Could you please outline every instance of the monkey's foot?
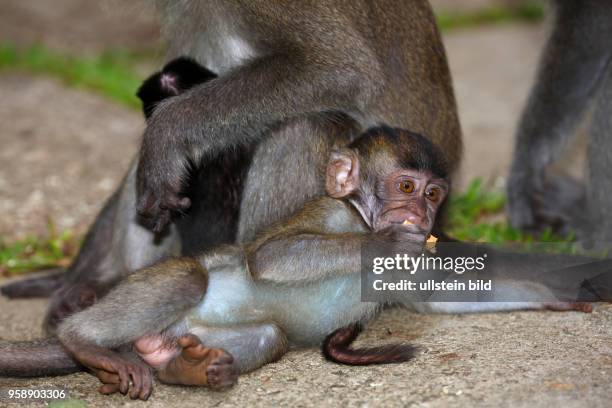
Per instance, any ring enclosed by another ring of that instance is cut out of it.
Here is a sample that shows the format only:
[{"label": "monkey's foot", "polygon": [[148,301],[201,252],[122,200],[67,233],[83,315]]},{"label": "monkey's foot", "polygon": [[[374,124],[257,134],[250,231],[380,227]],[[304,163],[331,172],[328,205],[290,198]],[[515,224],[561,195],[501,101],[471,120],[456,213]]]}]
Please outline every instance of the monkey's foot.
[{"label": "monkey's foot", "polygon": [[112,394],[118,392],[124,395],[128,394],[131,399],[136,399],[147,400],[150,396],[153,390],[153,378],[150,367],[145,364],[135,356],[131,355],[124,356],[115,352],[96,346],[78,344],[65,344],[65,346],[71,353],[74,358],[80,363],[91,370],[100,380],[104,385],[98,390],[103,394]]},{"label": "monkey's foot", "polygon": [[586,313],[591,313],[593,309],[592,304],[587,302],[560,302],[556,303],[552,303],[546,304],[544,306],[545,309],[555,311],[578,311]]},{"label": "monkey's foot", "polygon": [[188,334],[178,339],[178,345],[182,349],[179,355],[172,360],[162,369],[158,371],[158,377],[160,381],[169,384],[192,385],[208,386],[213,389],[221,389],[229,387],[235,384],[237,380],[237,371],[234,365],[233,357],[223,349],[205,347],[197,336],[192,334]]}]

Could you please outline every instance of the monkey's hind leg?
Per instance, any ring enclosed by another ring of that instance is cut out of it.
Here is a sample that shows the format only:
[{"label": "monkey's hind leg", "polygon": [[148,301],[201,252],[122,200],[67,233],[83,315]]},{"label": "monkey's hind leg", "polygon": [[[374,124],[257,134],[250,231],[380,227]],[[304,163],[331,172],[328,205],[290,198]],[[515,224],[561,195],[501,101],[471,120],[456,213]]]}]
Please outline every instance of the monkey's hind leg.
[{"label": "monkey's hind leg", "polygon": [[161,382],[168,384],[191,385],[206,386],[216,390],[227,388],[235,384],[237,380],[238,372],[234,365],[233,357],[223,349],[207,347],[203,344],[198,337],[192,334],[188,334],[178,339],[177,343],[181,350],[179,354],[158,371],[158,377]]},{"label": "monkey's hind leg", "polygon": [[209,347],[221,348],[233,356],[233,364],[238,373],[243,374],[254,370],[279,359],[288,351],[288,341],[285,334],[275,323],[264,323],[227,327],[212,327],[202,326],[192,327],[191,332],[197,336],[203,344]]},{"label": "monkey's hind leg", "polygon": [[200,302],[206,292],[207,282],[207,271],[194,259],[184,258],[169,260],[144,269],[122,281],[95,305],[66,319],[58,328],[58,339],[78,362],[92,369],[103,382],[100,372],[119,376],[119,392],[126,393],[130,380],[134,383],[129,397],[146,399],[150,393],[150,378],[149,367],[139,359],[128,359],[112,350],[131,344],[140,338],[162,332],[183,319],[187,312]]}]

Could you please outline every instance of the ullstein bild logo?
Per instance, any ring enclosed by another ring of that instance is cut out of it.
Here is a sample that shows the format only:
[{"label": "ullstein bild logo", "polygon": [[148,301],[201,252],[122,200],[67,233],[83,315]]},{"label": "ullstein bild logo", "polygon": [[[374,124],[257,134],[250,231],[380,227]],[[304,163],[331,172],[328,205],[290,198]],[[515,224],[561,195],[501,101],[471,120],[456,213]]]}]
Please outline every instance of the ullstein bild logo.
[{"label": "ullstein bild logo", "polygon": [[551,244],[544,248],[546,252],[538,252],[532,247],[527,250],[507,249],[478,244],[454,243],[438,243],[434,251],[406,243],[376,242],[362,246],[361,281],[361,296],[363,301],[386,302],[519,302],[594,301],[601,299],[601,293],[612,293],[612,259],[584,256],[579,258],[566,256]]}]

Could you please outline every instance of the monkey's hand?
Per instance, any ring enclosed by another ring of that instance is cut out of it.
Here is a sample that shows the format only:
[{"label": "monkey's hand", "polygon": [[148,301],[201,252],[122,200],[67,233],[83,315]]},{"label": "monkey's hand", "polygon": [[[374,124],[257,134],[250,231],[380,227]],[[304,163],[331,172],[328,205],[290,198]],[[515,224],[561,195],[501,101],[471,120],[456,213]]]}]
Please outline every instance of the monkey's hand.
[{"label": "monkey's hand", "polygon": [[147,226],[157,233],[163,231],[171,221],[172,213],[180,213],[190,208],[191,202],[188,197],[181,196],[181,192],[186,185],[192,161],[190,161],[188,143],[180,126],[182,119],[172,114],[177,110],[166,103],[160,105],[151,118],[143,137],[137,172],[137,211]]},{"label": "monkey's hand", "polygon": [[428,233],[420,230],[413,226],[411,228],[407,228],[403,225],[394,225],[396,224],[386,227],[376,234],[384,241],[407,243],[415,243],[423,246],[428,238]]}]

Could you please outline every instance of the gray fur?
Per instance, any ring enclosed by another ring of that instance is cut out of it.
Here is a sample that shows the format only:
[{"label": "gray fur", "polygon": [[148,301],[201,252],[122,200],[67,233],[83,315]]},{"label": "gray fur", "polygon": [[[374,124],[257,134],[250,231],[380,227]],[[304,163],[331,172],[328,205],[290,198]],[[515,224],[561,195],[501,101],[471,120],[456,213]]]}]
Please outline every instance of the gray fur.
[{"label": "gray fur", "polygon": [[0,341],[0,349],[2,352],[2,357],[0,360],[0,376],[8,377],[56,375],[68,374],[82,370],[82,367],[71,358],[59,341],[54,340],[41,340],[18,342]]},{"label": "gray fur", "polygon": [[[612,202],[604,185],[612,165],[612,140],[605,122],[612,114],[612,104],[607,90],[611,71],[612,47],[610,43],[612,36],[612,10],[606,1],[588,0],[577,2],[555,0],[555,17],[554,28],[541,58],[538,75],[518,127],[515,152],[508,181],[509,217],[513,226],[525,229],[539,229],[552,226],[560,222],[565,223],[578,232],[579,238],[585,243],[592,242],[592,236],[609,241],[600,247],[608,248],[611,237],[609,224],[600,222],[600,216],[612,209]],[[570,137],[592,107],[598,112],[589,132],[588,164],[590,175],[586,182],[586,196],[584,189],[578,197],[573,191],[564,196],[549,195],[550,185],[554,195],[560,183],[556,182],[548,173],[548,166],[557,160]],[[571,211],[580,206],[581,210]]]},{"label": "gray fur", "polygon": [[158,334],[182,319],[187,315],[188,311],[199,303],[206,292],[207,278],[205,270],[196,261],[185,259],[179,259],[160,263],[154,267],[145,269],[128,277],[112,290],[97,304],[66,319],[58,328],[58,336],[63,343],[90,344],[107,348],[114,348],[130,343],[143,336],[150,334]]}]

